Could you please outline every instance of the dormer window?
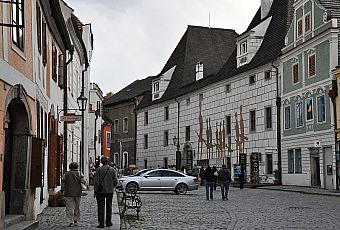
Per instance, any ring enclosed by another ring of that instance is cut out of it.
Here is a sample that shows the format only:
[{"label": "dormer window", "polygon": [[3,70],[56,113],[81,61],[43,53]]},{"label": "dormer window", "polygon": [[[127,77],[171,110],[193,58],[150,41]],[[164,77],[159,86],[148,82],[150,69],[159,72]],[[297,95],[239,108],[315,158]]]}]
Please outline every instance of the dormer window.
[{"label": "dormer window", "polygon": [[154,82],[153,87],[153,92],[158,92],[159,90],[159,82]]},{"label": "dormer window", "polygon": [[248,49],[247,51],[247,41],[245,41],[241,43],[240,46],[240,55],[244,55],[243,54],[247,53]]},{"label": "dormer window", "polygon": [[198,62],[197,62],[195,70],[196,76],[196,81],[197,81],[203,78],[203,63],[204,62],[200,61]]}]

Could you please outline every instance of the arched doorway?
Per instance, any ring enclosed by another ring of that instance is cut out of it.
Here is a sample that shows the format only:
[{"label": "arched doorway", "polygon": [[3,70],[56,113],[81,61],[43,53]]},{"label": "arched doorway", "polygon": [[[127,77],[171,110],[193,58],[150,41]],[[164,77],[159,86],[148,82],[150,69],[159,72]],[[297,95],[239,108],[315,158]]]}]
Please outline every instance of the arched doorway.
[{"label": "arched doorway", "polygon": [[29,199],[31,195],[29,187],[29,179],[31,151],[31,140],[32,142],[30,111],[27,100],[26,94],[22,85],[15,85],[10,91],[6,99],[4,125],[5,140],[3,178],[3,190],[5,193],[5,214],[27,214],[29,205],[30,205]]}]

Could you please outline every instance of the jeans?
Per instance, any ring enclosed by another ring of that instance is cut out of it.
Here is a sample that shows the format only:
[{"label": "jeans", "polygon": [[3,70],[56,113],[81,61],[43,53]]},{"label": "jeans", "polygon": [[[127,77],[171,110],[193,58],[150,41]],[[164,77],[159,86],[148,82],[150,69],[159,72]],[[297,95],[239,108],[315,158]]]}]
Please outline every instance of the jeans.
[{"label": "jeans", "polygon": [[208,201],[210,197],[211,201],[213,198],[213,194],[214,182],[210,182],[206,181],[205,183],[206,191],[206,198]]},{"label": "jeans", "polygon": [[[98,220],[99,224],[103,226],[104,224],[105,202],[106,204],[106,225],[111,224],[112,209],[112,205],[113,193],[98,193],[96,199],[97,197],[98,213]],[[106,203],[105,201],[106,199]]]},{"label": "jeans", "polygon": [[227,198],[228,198],[229,184],[229,182],[227,181],[220,181],[221,186],[221,190],[222,198],[223,200]]}]

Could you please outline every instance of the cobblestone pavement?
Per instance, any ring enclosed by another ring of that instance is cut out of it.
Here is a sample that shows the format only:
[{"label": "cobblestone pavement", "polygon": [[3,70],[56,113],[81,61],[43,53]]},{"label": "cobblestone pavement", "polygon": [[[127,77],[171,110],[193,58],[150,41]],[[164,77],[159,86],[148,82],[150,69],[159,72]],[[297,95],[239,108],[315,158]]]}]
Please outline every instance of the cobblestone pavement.
[{"label": "cobblestone pavement", "polygon": [[[81,219],[78,227],[68,227],[68,224],[66,220],[65,213],[65,207],[48,207],[44,210],[42,214],[38,215],[39,225],[39,230],[62,230],[67,229],[78,230],[89,229],[87,230],[93,229],[97,229],[96,226],[98,225],[97,218],[97,207],[96,200],[93,196],[93,190],[89,191],[86,191],[87,195],[86,196],[82,196],[80,205]],[[113,212],[112,221],[114,225],[109,228],[104,229],[119,229],[120,220],[116,218],[118,211],[117,202],[114,202],[113,207]]]},{"label": "cobblestone pavement", "polygon": [[174,193],[142,192],[140,194],[143,203],[141,212],[138,219],[134,210],[128,210],[124,220],[122,217],[121,229],[227,229],[324,229],[340,229],[340,197],[335,197],[304,194],[279,191],[255,189],[245,189],[231,188],[228,201],[221,201],[220,188],[218,187],[214,194],[214,200],[210,201],[205,200],[205,190],[201,186],[198,191],[193,191],[183,196],[175,195]]}]

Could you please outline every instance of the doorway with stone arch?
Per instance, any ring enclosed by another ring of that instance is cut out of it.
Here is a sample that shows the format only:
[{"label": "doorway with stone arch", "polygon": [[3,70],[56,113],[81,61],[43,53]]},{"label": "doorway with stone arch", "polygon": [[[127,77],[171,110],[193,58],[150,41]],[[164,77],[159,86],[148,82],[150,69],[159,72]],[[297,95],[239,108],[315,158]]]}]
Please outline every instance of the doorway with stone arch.
[{"label": "doorway with stone arch", "polygon": [[4,142],[5,144],[4,149],[3,180],[3,190],[5,193],[5,214],[22,214],[26,215],[33,211],[33,207],[34,197],[30,189],[30,166],[32,141],[31,116],[27,95],[23,86],[19,84],[10,89],[5,102],[4,114]]}]

